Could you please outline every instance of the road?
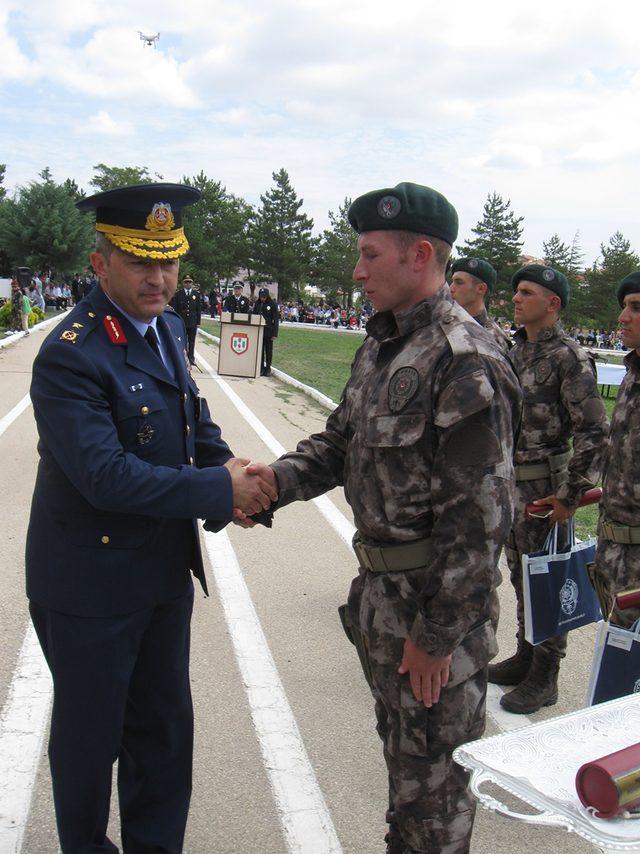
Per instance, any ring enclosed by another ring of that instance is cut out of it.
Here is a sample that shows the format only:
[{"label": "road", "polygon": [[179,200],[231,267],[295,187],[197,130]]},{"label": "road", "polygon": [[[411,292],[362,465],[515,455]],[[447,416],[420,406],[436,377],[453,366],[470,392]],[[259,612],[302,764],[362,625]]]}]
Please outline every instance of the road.
[{"label": "road", "polygon": [[[332,852],[371,854],[384,851],[385,770],[374,726],[372,703],[353,649],[343,635],[337,614],[357,565],[348,544],[353,521],[341,490],[335,490],[327,500],[296,504],[277,514],[273,529],[242,530],[236,527],[204,539],[212,592],[209,599],[197,594],[193,621],[192,680],[196,717],[194,792],[185,848],[187,854],[328,854]],[[0,350],[0,457],[2,468],[0,559],[2,565],[0,691],[0,853],[48,854],[58,851],[44,736],[50,693],[49,678],[30,639],[24,588],[24,543],[37,462],[35,423],[27,400],[32,364],[44,334],[37,332]],[[273,379],[220,379],[203,367],[196,379],[234,452],[266,462],[324,424],[326,410],[300,392]],[[556,850],[569,853],[593,851],[587,843],[563,832],[529,827],[479,809],[471,852],[526,854]],[[592,627],[571,634],[568,656],[562,667],[559,705],[532,716],[536,721],[583,706],[594,636]],[[514,645],[514,603],[509,584],[502,584],[501,654],[510,654]],[[490,700],[487,735],[529,722],[500,711],[495,693]],[[210,343],[199,339],[199,356],[210,366],[217,362],[217,349]],[[117,807],[113,803],[111,835],[117,839]]]}]

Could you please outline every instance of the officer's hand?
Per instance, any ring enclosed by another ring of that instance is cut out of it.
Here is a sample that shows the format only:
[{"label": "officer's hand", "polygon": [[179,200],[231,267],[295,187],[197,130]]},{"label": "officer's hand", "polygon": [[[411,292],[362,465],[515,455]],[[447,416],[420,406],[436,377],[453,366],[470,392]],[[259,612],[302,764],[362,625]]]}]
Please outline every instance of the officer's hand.
[{"label": "officer's hand", "polygon": [[277,500],[277,491],[273,486],[275,479],[274,473],[269,468],[270,476],[265,476],[260,472],[260,467],[268,468],[262,464],[252,464],[259,467],[258,470],[251,473],[248,468],[249,460],[238,458],[232,458],[224,464],[231,474],[233,497],[233,506],[249,516],[268,509],[273,501]]},{"label": "officer's hand", "polygon": [[553,495],[532,502],[536,505],[545,505],[553,507],[553,511],[547,518],[550,525],[557,523],[561,523],[566,521],[574,515],[575,511],[569,508]]},{"label": "officer's hand", "polygon": [[276,501],[278,497],[278,482],[274,470],[269,466],[263,463],[255,462],[250,462],[246,467],[247,474],[258,475],[268,484],[272,491],[272,500]]},{"label": "officer's hand", "polygon": [[440,657],[431,655],[425,650],[419,647],[408,638],[404,642],[403,658],[398,671],[401,674],[409,673],[410,683],[415,699],[424,703],[425,707],[430,708],[439,701],[441,690],[448,684],[451,659],[451,655]]}]

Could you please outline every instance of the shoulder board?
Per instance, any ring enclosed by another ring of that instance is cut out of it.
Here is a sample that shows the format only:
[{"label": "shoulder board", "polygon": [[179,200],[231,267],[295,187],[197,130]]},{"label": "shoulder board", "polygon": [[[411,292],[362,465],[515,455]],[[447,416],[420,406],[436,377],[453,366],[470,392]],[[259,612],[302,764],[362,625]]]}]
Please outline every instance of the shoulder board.
[{"label": "shoulder board", "polygon": [[170,313],[176,315],[177,315],[177,313],[173,307],[169,304],[167,304],[164,310],[165,313]]}]

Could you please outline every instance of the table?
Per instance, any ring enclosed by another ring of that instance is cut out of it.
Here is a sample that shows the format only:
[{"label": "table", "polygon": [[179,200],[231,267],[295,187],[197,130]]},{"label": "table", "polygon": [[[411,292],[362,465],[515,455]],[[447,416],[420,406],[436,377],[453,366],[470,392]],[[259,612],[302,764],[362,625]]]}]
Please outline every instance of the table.
[{"label": "table", "polygon": [[[575,789],[575,773],[583,763],[619,750],[640,740],[640,694],[634,694],[495,736],[462,745],[453,754],[454,760],[472,772],[470,787],[482,806],[527,823],[559,827],[578,834],[603,850],[609,852],[640,851],[640,819],[597,819],[580,802]],[[487,782],[493,783],[540,812],[534,814],[515,813],[480,787]]]}]

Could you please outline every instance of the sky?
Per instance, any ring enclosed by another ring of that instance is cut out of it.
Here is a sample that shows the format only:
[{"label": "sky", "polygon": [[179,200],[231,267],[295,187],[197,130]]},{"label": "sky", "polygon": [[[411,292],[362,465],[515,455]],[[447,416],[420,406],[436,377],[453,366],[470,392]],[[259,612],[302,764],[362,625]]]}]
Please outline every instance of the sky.
[{"label": "sky", "polygon": [[[5,186],[11,192],[35,179],[47,165],[58,182],[70,177],[88,191],[95,164],[146,166],[169,182],[203,172],[255,205],[272,184],[272,173],[284,166],[319,234],[344,199],[406,180],[432,186],[444,193],[459,211],[461,241],[479,220],[488,192],[498,192],[524,220],[524,253],[540,257],[543,242],[556,233],[569,244],[578,230],[586,265],[595,261],[601,244],[619,229],[640,252],[640,218],[635,215],[640,177],[640,4],[628,1],[554,0],[435,3],[430,0],[261,0],[193,0],[141,2],[79,0],[0,0],[0,162],[7,165]],[[145,46],[138,33],[161,33],[155,49]]]}]

